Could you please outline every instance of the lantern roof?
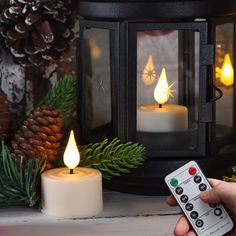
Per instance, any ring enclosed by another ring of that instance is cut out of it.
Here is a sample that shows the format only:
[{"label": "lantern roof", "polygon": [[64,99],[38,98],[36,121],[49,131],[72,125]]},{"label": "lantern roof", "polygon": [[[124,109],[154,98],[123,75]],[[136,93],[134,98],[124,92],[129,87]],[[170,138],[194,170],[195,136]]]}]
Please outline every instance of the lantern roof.
[{"label": "lantern roof", "polygon": [[153,20],[162,19],[201,18],[218,17],[234,15],[236,16],[236,0],[226,0],[222,1],[210,0],[117,0],[113,1],[109,0],[79,0],[78,5],[78,11],[80,16],[87,18],[92,18],[116,20],[119,19],[136,20],[140,19],[142,20],[146,19]]}]

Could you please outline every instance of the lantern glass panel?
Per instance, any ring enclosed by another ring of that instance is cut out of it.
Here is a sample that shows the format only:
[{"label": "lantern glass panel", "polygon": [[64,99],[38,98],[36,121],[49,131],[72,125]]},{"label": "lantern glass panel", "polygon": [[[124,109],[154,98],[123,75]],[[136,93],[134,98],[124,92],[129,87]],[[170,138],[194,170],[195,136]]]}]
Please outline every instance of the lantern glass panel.
[{"label": "lantern glass panel", "polygon": [[199,87],[199,67],[200,33],[192,30],[155,30],[151,31],[139,32],[137,35],[137,139],[151,150],[194,150],[197,146],[198,135]]},{"label": "lantern glass panel", "polygon": [[84,30],[84,40],[83,44],[84,46],[82,50],[83,54],[83,78],[82,78],[84,90],[84,109],[83,114],[85,128],[84,126],[83,128],[86,133],[85,136],[88,142],[99,140],[102,138],[109,137],[112,132],[113,134],[111,122],[112,118],[111,103],[111,88],[110,57],[110,30],[90,28]]},{"label": "lantern glass panel", "polygon": [[216,38],[215,61],[215,67],[214,80],[215,84],[223,93],[223,97],[216,101],[216,132],[218,139],[228,135],[232,131],[233,123],[233,115],[234,107],[233,109],[234,91],[234,79],[233,56],[233,45],[234,23],[225,23],[227,24],[216,25]]}]

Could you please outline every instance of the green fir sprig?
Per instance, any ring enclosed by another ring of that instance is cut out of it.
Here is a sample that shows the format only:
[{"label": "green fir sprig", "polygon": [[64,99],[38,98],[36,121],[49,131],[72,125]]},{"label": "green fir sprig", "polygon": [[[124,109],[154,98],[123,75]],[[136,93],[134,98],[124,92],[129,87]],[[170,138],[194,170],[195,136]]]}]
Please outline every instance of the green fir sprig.
[{"label": "green fir sprig", "polygon": [[59,110],[65,119],[73,112],[76,106],[76,94],[77,84],[76,79],[75,77],[71,75],[67,75],[61,80],[57,82],[39,104],[39,106],[47,106],[52,107]]},{"label": "green fir sprig", "polygon": [[145,157],[145,148],[141,145],[133,142],[121,143],[119,139],[115,138],[110,142],[106,139],[98,143],[90,144],[80,147],[80,153],[81,157],[80,166],[94,168],[100,170],[104,179],[110,179],[114,176],[119,176],[123,173],[127,173],[131,172],[131,170],[136,168],[143,164]]},{"label": "green fir sprig", "polygon": [[27,163],[23,165],[23,162],[17,163],[13,159],[9,150],[2,141],[0,157],[0,207],[15,206],[27,206],[31,207],[36,205],[40,197],[38,193],[38,186],[40,179],[41,172],[44,170],[44,164],[45,164],[43,159],[38,162],[32,159],[27,162]]}]

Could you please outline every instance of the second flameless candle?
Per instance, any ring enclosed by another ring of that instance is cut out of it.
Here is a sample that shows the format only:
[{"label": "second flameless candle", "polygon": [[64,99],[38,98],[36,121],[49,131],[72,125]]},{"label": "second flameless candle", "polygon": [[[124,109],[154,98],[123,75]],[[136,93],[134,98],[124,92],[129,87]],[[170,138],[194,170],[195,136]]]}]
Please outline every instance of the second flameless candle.
[{"label": "second flameless candle", "polygon": [[137,110],[137,130],[139,131],[150,132],[170,132],[186,130],[188,127],[188,119],[187,108],[184,106],[179,105],[175,104],[164,104],[160,109],[159,106],[155,104],[149,104],[151,105],[146,104],[148,105],[140,105]]},{"label": "second flameless candle", "polygon": [[169,132],[182,131],[188,129],[188,111],[187,107],[181,105],[175,104],[163,104],[166,102],[173,91],[169,89],[173,86],[168,86],[165,69],[163,68],[161,75],[154,92],[154,97],[157,102],[156,104],[143,104],[137,107],[137,130],[143,132]]}]

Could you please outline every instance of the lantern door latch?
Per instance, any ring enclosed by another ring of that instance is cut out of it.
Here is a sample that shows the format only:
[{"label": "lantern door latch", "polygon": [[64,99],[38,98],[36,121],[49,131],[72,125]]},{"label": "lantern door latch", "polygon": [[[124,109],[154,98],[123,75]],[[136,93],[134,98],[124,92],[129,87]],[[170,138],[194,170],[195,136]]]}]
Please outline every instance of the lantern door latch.
[{"label": "lantern door latch", "polygon": [[214,102],[220,99],[221,97],[222,99],[223,94],[222,90],[216,86],[215,86],[213,82],[210,82],[210,86],[217,92],[217,95],[209,101],[212,102]]}]

